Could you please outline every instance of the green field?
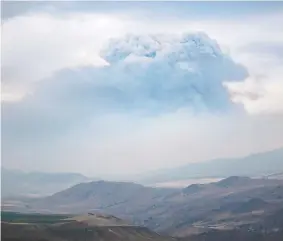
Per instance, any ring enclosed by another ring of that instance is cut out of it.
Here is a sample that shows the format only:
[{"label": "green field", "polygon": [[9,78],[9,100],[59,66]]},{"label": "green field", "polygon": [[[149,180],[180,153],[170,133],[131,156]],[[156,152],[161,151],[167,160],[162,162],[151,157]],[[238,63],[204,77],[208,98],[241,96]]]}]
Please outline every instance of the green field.
[{"label": "green field", "polygon": [[51,224],[60,222],[64,219],[71,217],[71,215],[51,214],[28,213],[23,213],[11,212],[1,211],[1,221],[15,223],[32,223]]}]

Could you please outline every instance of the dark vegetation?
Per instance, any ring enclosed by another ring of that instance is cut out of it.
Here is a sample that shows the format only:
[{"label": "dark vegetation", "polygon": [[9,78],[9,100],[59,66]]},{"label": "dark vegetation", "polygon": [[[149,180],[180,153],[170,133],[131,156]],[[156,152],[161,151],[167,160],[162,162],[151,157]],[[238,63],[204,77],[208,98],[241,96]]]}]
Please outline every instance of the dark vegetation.
[{"label": "dark vegetation", "polygon": [[53,224],[62,222],[62,220],[63,220],[70,217],[70,215],[50,214],[29,213],[25,213],[9,212],[2,211],[1,214],[1,221],[3,222],[16,223],[23,223],[42,224]]}]

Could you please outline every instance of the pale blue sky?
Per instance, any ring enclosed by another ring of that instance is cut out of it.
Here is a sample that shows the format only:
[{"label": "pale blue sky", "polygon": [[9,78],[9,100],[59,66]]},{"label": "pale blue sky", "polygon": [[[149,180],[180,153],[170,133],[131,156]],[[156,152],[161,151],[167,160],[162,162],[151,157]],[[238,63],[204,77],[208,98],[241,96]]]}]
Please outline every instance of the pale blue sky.
[{"label": "pale blue sky", "polygon": [[42,11],[47,11],[54,12],[59,11],[68,12],[72,11],[81,12],[115,12],[145,11],[157,16],[160,15],[165,15],[165,16],[178,14],[178,15],[186,18],[191,16],[198,17],[205,17],[205,18],[213,16],[218,18],[227,17],[239,18],[245,15],[258,14],[264,14],[278,12],[282,11],[283,7],[283,3],[279,1],[234,1],[224,2],[226,1],[212,2],[199,1],[187,2],[183,1],[179,2],[167,1],[163,2],[159,1],[145,1],[141,2],[135,1],[114,2],[108,1],[82,1],[78,2],[72,1],[53,2],[49,1],[45,1],[35,2],[36,1],[22,2],[7,1],[3,3],[3,17],[14,16],[27,13],[27,12]]}]

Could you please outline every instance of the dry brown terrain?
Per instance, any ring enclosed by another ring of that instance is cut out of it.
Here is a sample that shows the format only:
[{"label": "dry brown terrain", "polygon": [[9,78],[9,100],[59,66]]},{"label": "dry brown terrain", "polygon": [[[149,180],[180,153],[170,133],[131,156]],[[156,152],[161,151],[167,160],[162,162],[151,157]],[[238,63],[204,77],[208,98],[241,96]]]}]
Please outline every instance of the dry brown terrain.
[{"label": "dry brown terrain", "polygon": [[143,227],[134,226],[127,223],[120,219],[113,216],[107,216],[91,214],[87,214],[70,218],[56,224],[16,223],[2,222],[1,227],[2,231],[1,236],[1,241],[151,241],[173,241],[177,239],[162,236]]}]

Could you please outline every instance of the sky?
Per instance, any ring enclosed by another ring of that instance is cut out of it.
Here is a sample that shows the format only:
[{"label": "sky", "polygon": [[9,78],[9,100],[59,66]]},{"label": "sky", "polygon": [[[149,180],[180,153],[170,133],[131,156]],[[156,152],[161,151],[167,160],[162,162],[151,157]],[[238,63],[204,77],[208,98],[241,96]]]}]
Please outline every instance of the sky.
[{"label": "sky", "polygon": [[46,2],[35,2],[5,2],[2,6],[2,51],[1,86],[2,166],[28,171],[79,172],[87,175],[104,177],[123,176],[179,166],[194,162],[199,162],[217,158],[241,156],[283,147],[283,2],[93,2]]}]

